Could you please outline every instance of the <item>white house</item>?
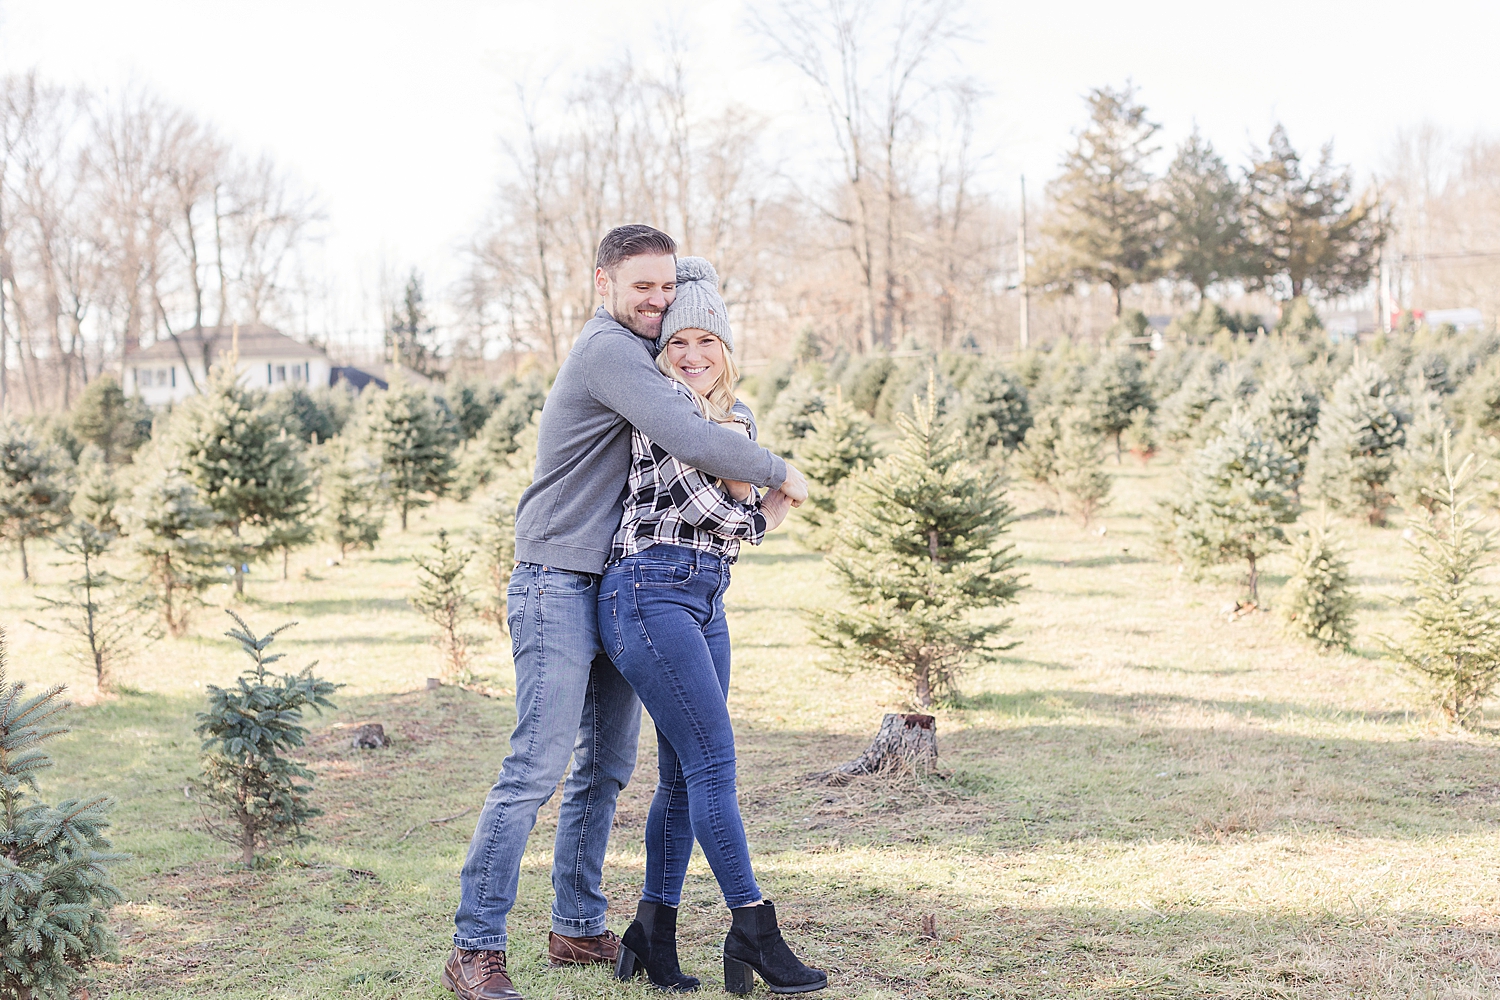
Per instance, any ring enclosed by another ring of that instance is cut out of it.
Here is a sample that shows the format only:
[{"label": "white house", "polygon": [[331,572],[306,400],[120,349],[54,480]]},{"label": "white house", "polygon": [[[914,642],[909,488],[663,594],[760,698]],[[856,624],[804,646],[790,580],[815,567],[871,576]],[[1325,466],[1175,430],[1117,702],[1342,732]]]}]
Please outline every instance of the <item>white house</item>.
[{"label": "white house", "polygon": [[138,394],[146,404],[154,406],[181,401],[194,393],[194,380],[201,387],[207,378],[204,362],[206,342],[210,364],[226,364],[232,351],[238,350],[237,371],[242,385],[274,390],[291,386],[317,387],[330,385],[330,361],[323,351],[295,340],[270,327],[259,325],[241,325],[237,332],[231,327],[211,327],[179,334],[177,340],[165,339],[127,356],[123,381],[125,392]]}]

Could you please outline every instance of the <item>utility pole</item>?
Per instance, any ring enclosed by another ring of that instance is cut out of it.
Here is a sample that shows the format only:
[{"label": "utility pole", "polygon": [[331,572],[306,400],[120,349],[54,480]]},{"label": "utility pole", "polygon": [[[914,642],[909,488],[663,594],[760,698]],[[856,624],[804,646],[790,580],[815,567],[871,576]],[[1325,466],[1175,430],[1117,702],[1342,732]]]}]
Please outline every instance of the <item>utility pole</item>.
[{"label": "utility pole", "polygon": [[1026,206],[1024,175],[1020,176],[1020,219],[1018,233],[1018,286],[1020,293],[1019,334],[1019,346],[1021,350],[1029,349],[1029,288],[1027,280],[1027,239]]}]

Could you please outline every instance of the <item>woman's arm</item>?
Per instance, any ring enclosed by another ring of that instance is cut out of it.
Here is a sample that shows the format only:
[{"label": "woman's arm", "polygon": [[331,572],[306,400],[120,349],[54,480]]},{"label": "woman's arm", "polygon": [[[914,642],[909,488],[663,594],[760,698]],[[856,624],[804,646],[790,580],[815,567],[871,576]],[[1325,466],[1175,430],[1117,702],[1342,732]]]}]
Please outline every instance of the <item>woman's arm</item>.
[{"label": "woman's arm", "polygon": [[739,538],[759,545],[767,528],[767,517],[759,506],[749,506],[730,499],[720,490],[715,481],[699,470],[683,463],[652,441],[650,446],[653,459],[658,467],[662,483],[683,520],[705,530],[726,537]]},{"label": "woman's arm", "polygon": [[[753,485],[747,482],[725,479],[720,479],[720,484],[732,498],[742,503],[749,504],[755,503],[757,499],[756,491]],[[728,429],[734,430],[754,440],[754,435],[749,425],[739,420],[728,420],[720,424]]]}]

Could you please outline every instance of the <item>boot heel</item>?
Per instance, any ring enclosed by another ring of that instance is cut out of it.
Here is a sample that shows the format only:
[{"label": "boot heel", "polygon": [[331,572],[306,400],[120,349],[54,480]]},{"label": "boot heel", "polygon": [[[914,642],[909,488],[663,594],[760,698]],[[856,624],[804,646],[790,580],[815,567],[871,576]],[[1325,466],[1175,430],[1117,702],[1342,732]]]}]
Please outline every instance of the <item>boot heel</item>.
[{"label": "boot heel", "polygon": [[627,981],[644,970],[638,957],[633,951],[621,944],[616,961],[614,972],[615,978],[620,981]]},{"label": "boot heel", "polygon": [[752,990],[754,979],[752,968],[748,964],[724,955],[724,979],[726,992],[739,995],[748,995]]}]

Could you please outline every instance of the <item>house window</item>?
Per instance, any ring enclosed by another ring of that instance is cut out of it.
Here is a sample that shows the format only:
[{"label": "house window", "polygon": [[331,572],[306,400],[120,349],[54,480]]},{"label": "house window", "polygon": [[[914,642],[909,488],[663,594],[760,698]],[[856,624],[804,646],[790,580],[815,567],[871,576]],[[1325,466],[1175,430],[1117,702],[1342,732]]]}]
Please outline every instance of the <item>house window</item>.
[{"label": "house window", "polygon": [[299,364],[292,367],[292,380],[295,382],[304,382],[304,365]]},{"label": "house window", "polygon": [[168,385],[169,377],[169,373],[167,369],[157,369],[155,372],[155,384],[160,387],[164,387]]},{"label": "house window", "polygon": [[282,365],[276,367],[276,376],[275,381],[279,383],[287,381],[287,371],[286,366]]}]

